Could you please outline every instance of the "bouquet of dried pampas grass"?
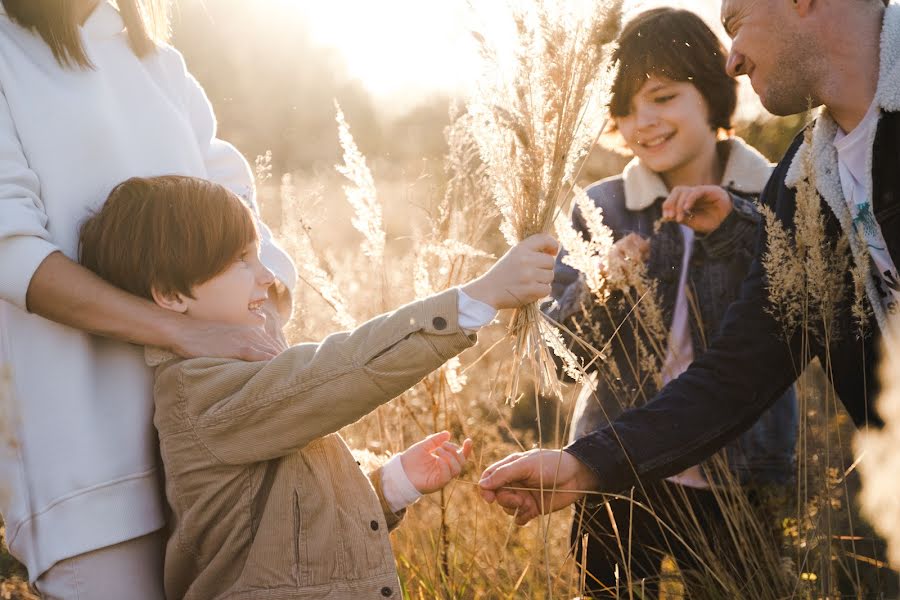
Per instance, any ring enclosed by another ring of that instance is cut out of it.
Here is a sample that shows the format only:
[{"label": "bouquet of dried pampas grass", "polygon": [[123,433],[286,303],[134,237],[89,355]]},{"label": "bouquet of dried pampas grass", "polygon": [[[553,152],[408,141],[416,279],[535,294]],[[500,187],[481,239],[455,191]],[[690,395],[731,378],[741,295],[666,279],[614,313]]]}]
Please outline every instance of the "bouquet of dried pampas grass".
[{"label": "bouquet of dried pampas grass", "polygon": [[[623,0],[609,0],[588,5],[568,0],[529,0],[518,5],[509,15],[515,27],[515,56],[505,57],[486,35],[475,33],[485,68],[476,91],[468,104],[472,130],[491,183],[494,198],[502,216],[501,231],[511,246],[534,234],[550,232],[554,222],[572,192],[584,159],[603,131],[612,78],[611,45],[619,31]],[[543,394],[560,394],[553,360],[547,348],[566,353],[557,330],[544,319],[536,304],[515,311],[510,330],[515,340],[515,364],[530,363],[535,375],[536,392]],[[518,391],[519,375],[512,377],[508,392],[510,398]]]}]

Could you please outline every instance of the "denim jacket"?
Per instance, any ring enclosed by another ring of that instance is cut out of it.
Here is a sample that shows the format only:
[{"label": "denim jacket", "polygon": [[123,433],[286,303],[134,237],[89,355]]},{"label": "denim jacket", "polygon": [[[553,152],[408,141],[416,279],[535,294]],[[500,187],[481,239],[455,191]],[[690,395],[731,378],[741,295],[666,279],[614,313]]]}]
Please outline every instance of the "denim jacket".
[{"label": "denim jacket", "polygon": [[[688,266],[687,292],[697,310],[689,310],[689,324],[695,357],[700,357],[718,328],[728,306],[738,296],[740,285],[750,267],[759,217],[753,203],[771,170],[765,159],[738,139],[720,142],[720,150],[729,154],[722,184],[732,196],[734,210],[714,233],[696,238]],[[554,303],[548,307],[548,314],[563,323],[571,330],[587,317],[598,326],[605,340],[613,339],[609,347],[610,357],[619,367],[615,393],[611,387],[608,373],[592,372],[593,382],[584,385],[576,405],[571,434],[572,441],[605,425],[630,406],[621,406],[622,390],[630,405],[641,405],[657,393],[654,383],[646,378],[644,370],[627,368],[637,354],[637,334],[628,327],[617,328],[627,317],[630,306],[615,294],[602,306],[581,304],[589,297],[576,270],[562,262],[564,250],[557,259],[553,289]],[[666,188],[655,174],[632,163],[622,176],[607,179],[587,189],[588,197],[603,210],[603,219],[617,240],[633,232],[651,240],[647,274],[657,282],[658,300],[667,333],[671,329],[684,252],[684,240],[681,228],[672,222],[657,227]],[[725,448],[730,471],[743,483],[784,483],[793,476],[798,416],[795,392],[790,388],[750,429]],[[574,229],[587,238],[589,234],[583,216],[575,209],[572,219]],[[571,348],[588,363],[591,358],[576,343]],[[597,349],[604,343],[599,340],[589,340]]]}]

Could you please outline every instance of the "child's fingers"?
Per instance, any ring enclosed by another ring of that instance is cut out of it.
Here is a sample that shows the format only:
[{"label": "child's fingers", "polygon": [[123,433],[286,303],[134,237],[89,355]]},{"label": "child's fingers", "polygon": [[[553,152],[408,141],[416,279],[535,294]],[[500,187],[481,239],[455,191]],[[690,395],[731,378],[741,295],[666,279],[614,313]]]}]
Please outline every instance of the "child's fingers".
[{"label": "child's fingers", "polygon": [[548,234],[534,234],[522,242],[522,244],[531,249],[548,254],[556,255],[559,250],[559,244],[557,240]]},{"label": "child's fingers", "polygon": [[474,442],[468,438],[463,442],[462,453],[463,458],[467,460],[471,456],[474,446]]},{"label": "child's fingers", "polygon": [[465,461],[461,453],[461,448],[454,444],[447,442],[441,447],[447,451],[452,460],[451,466],[456,469],[461,470]]},{"label": "child's fingers", "polygon": [[413,445],[410,449],[415,448],[420,448],[430,453],[433,449],[438,447],[450,439],[450,433],[446,430],[431,434],[419,442]]},{"label": "child's fingers", "polygon": [[449,471],[450,477],[455,477],[461,472],[462,466],[455,452],[456,451],[448,450],[442,446],[436,449],[433,453],[447,468]]},{"label": "child's fingers", "polygon": [[556,261],[555,257],[545,253],[541,253],[539,254],[535,254],[533,259],[534,265],[537,269],[546,270],[552,271],[555,267]]}]

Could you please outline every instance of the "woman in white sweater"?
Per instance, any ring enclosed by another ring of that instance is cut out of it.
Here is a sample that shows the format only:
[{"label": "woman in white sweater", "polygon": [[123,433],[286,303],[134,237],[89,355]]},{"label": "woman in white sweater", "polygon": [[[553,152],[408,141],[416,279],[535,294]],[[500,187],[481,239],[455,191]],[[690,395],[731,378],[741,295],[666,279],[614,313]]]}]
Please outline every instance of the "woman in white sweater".
[{"label": "woman in white sweater", "polygon": [[[256,209],[252,173],[241,153],[216,137],[216,124],[209,102],[177,52],[153,36],[153,15],[165,17],[165,0],[118,0],[119,11],[105,0],[3,0],[0,15],[0,365],[7,365],[13,379],[0,448],[0,501],[10,549],[27,566],[30,578],[45,598],[133,599],[162,598],[164,500],[160,494],[155,431],[152,427],[151,375],[144,363],[142,348],[128,343],[161,346],[185,356],[223,356],[255,360],[270,358],[278,351],[273,342],[255,329],[194,321],[117,290],[75,263],[79,225],[106,197],[112,186],[132,176],[180,174],[212,179],[234,191]],[[263,227],[262,259],[287,290],[295,283],[294,266]]]}]

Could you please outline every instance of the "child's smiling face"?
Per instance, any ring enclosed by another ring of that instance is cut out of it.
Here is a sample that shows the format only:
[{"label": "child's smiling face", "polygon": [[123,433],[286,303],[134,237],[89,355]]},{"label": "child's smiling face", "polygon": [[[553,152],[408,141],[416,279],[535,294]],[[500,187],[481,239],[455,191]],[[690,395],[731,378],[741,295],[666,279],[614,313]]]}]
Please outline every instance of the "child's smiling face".
[{"label": "child's smiling face", "polygon": [[627,145],[637,157],[655,172],[663,174],[684,167],[697,157],[704,144],[715,143],[715,133],[709,122],[709,110],[703,97],[693,84],[686,82],[677,82],[660,76],[650,76],[632,100],[629,114],[616,118],[616,124]]},{"label": "child's smiling face", "polygon": [[191,289],[193,298],[177,295],[177,298],[160,299],[156,298],[158,304],[171,310],[175,310],[193,318],[237,325],[259,326],[264,325],[266,319],[262,309],[267,296],[268,289],[275,281],[273,273],[262,264],[259,257],[259,242],[255,240],[245,246],[241,253],[222,272],[201,284],[196,285]]}]

